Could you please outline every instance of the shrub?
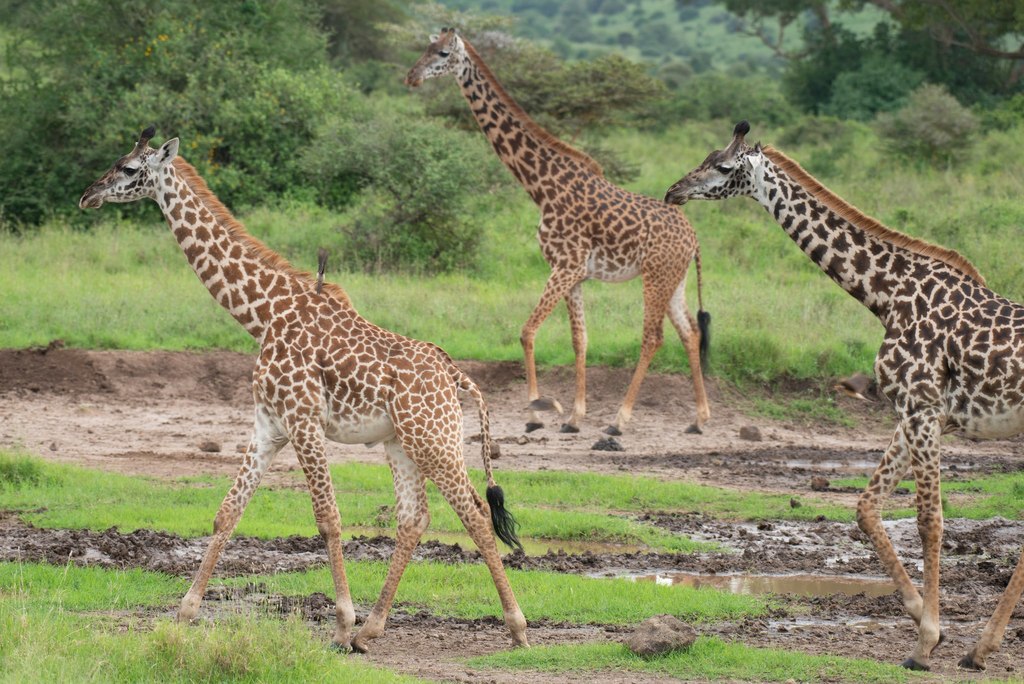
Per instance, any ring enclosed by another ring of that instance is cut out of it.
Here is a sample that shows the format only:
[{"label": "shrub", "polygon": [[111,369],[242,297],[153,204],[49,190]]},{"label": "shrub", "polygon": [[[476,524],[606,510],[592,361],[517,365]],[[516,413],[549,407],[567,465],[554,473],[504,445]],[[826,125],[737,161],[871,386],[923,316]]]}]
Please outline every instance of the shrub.
[{"label": "shrub", "polygon": [[884,56],[869,56],[857,70],[841,72],[833,81],[831,98],[823,108],[823,113],[843,118],[867,121],[875,117],[879,112],[890,111],[904,104],[909,93],[923,82],[924,74]]},{"label": "shrub", "polygon": [[909,158],[926,161],[933,164],[950,162],[960,154],[978,128],[978,119],[970,110],[964,107],[948,92],[944,86],[925,84],[909,95],[908,104],[896,112],[880,114],[877,121],[880,134],[894,151]]},{"label": "shrub", "polygon": [[398,269],[440,272],[473,265],[481,232],[467,217],[467,202],[475,195],[486,191],[498,178],[497,160],[479,135],[454,130],[423,115],[421,111],[408,111],[414,102],[381,97],[370,102],[370,106],[353,117],[334,117],[319,131],[316,143],[305,150],[299,164],[321,191],[321,201],[338,203],[337,188],[349,188],[358,193],[343,232],[347,235],[347,247],[342,259],[350,266],[371,270]]}]

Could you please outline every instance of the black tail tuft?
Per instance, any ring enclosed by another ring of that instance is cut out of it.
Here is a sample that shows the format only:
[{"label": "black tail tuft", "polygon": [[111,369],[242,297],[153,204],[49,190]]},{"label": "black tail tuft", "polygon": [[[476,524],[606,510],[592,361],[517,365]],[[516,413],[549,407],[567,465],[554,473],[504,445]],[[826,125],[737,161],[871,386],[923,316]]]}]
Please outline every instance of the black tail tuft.
[{"label": "black tail tuft", "polygon": [[699,351],[700,364],[702,371],[706,371],[709,357],[710,341],[710,329],[711,317],[709,313],[703,310],[699,310],[697,316],[698,329],[700,334]]},{"label": "black tail tuft", "polygon": [[505,507],[503,491],[500,486],[487,487],[486,496],[491,512],[492,523],[495,533],[499,539],[511,548],[523,549],[516,532],[518,525],[515,519]]}]

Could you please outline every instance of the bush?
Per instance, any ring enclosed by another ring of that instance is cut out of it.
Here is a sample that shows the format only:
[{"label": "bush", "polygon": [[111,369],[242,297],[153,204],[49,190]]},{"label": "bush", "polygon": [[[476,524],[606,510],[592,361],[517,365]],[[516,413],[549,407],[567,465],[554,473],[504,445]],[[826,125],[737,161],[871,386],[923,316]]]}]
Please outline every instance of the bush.
[{"label": "bush", "polygon": [[977,117],[968,109],[964,107],[948,92],[944,86],[925,84],[912,93],[906,106],[893,113],[882,113],[877,120],[879,132],[893,150],[906,157],[931,163],[948,163],[960,155],[979,126]]},{"label": "bush", "polygon": [[[141,129],[154,122],[160,137],[180,136],[183,153],[206,177],[212,189],[230,205],[255,203],[295,185],[299,147],[308,144],[326,112],[344,109],[352,94],[338,74],[326,68],[326,41],[317,27],[318,15],[300,0],[211,4],[188,0],[138,5],[124,1],[84,0],[71,4],[48,0],[27,6],[17,17],[22,32],[47,50],[27,48],[13,53],[9,65],[17,77],[0,82],[0,129],[9,132],[0,138],[0,212],[11,221],[34,223],[53,211],[75,211],[78,194],[119,156],[128,152]],[[122,208],[128,213],[143,210],[134,206]]]},{"label": "bush", "polygon": [[920,72],[883,56],[869,56],[857,70],[841,72],[833,81],[831,98],[822,109],[825,114],[847,119],[867,121],[875,117],[879,112],[890,111],[904,104],[909,93],[922,83],[924,75]]},{"label": "bush", "polygon": [[711,119],[725,119],[732,122],[746,119],[760,126],[774,126],[786,123],[796,116],[795,111],[783,95],[776,82],[755,76],[741,77],[727,75],[716,72],[707,72],[682,81],[673,99],[664,105],[665,109],[655,117],[662,126],[686,120],[705,121]]},{"label": "bush", "polygon": [[342,229],[348,240],[343,262],[350,266],[370,270],[397,269],[441,272],[472,265],[477,253],[481,230],[468,219],[467,202],[475,195],[483,193],[500,178],[497,161],[480,136],[450,129],[419,111],[409,112],[412,101],[378,98],[354,117],[333,117],[318,133],[317,142],[306,149],[299,163],[311,181],[322,190],[321,201],[340,204],[335,188],[350,188],[357,193],[347,224]]}]

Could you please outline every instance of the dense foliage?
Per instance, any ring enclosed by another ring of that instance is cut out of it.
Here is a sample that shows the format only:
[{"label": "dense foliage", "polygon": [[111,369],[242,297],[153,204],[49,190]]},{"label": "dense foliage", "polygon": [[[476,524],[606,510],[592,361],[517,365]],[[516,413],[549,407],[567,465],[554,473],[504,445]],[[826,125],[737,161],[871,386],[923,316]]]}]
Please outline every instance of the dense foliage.
[{"label": "dense foliage", "polygon": [[[976,129],[1012,128],[1024,120],[1021,68],[1010,39],[1021,31],[1021,19],[994,0],[961,0],[958,25],[929,0],[890,2],[798,0],[570,0],[448,0],[445,5],[412,5],[396,0],[369,3],[352,0],[243,0],[227,3],[174,0],[140,5],[122,0],[7,0],[0,22],[0,188],[0,225],[24,231],[56,214],[85,227],[98,218],[74,209],[78,193],[129,148],[141,128],[155,122],[160,137],[180,136],[183,152],[225,202],[237,210],[266,204],[314,204],[338,214],[336,236],[345,245],[341,259],[349,267],[437,272],[477,265],[481,199],[499,186],[516,187],[485,143],[460,94],[448,79],[430,82],[410,94],[400,80],[438,26],[455,25],[471,40],[515,98],[540,124],[596,156],[614,181],[634,180],[645,155],[625,157],[603,141],[607,133],[625,128],[661,130],[688,122],[747,118],[759,125],[813,128],[818,117],[869,122],[898,154],[927,163],[947,164],[953,140],[962,151]],[[155,209],[140,204],[120,208],[122,214],[155,217]],[[924,120],[928,129],[910,137],[903,130]]]}]

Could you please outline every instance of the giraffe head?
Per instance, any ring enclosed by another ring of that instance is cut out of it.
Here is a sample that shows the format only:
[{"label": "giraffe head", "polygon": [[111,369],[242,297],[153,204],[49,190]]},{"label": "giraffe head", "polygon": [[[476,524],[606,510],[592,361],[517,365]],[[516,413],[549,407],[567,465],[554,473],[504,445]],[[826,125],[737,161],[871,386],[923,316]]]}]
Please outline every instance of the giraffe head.
[{"label": "giraffe head", "polygon": [[424,80],[455,72],[458,66],[465,59],[465,50],[463,42],[454,28],[442,28],[439,36],[431,36],[431,42],[424,53],[409,71],[405,79],[405,84],[414,87],[420,85]]},{"label": "giraffe head", "polygon": [[764,168],[764,157],[759,143],[751,148],[743,139],[750,129],[748,121],[742,121],[735,125],[732,142],[724,149],[711,152],[700,165],[671,186],[665,195],[665,201],[674,204],[683,204],[691,199],[722,199],[738,196],[754,196],[759,187]]},{"label": "giraffe head", "polygon": [[99,208],[105,202],[130,202],[145,197],[155,198],[161,172],[177,155],[179,142],[177,137],[167,141],[158,149],[150,148],[148,144],[155,132],[155,127],[151,126],[142,132],[132,151],[118,160],[105,174],[86,189],[79,201],[80,208]]}]

